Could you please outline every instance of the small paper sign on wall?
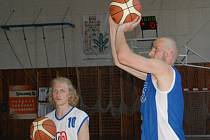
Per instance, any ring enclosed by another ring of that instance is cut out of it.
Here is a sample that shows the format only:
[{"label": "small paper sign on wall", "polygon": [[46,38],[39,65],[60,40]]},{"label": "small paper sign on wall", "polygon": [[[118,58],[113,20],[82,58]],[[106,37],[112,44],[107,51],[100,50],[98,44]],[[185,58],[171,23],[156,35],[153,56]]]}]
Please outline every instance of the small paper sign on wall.
[{"label": "small paper sign on wall", "polygon": [[9,113],[12,118],[17,119],[33,119],[37,117],[37,93],[32,86],[28,85],[13,85],[9,86]]}]

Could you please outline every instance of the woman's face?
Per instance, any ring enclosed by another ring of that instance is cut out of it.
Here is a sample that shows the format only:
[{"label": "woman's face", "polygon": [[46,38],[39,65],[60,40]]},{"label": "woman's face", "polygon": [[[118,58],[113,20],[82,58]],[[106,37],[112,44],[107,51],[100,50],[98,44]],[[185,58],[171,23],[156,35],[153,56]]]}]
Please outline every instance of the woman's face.
[{"label": "woman's face", "polygon": [[55,82],[53,86],[52,92],[53,96],[53,100],[54,100],[56,107],[61,106],[65,106],[67,105],[68,107],[68,100],[70,95],[69,91],[70,92],[67,84],[66,83],[56,82]]}]

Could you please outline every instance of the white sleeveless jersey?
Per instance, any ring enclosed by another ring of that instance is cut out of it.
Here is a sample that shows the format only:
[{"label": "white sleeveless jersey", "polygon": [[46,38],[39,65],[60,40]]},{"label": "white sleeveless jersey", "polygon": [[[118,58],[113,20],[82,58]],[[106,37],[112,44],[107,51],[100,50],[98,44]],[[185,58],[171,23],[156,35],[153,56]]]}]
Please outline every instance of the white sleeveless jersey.
[{"label": "white sleeveless jersey", "polygon": [[85,121],[88,121],[89,123],[89,118],[87,114],[83,111],[75,107],[73,107],[70,111],[65,114],[62,118],[58,118],[56,115],[55,110],[47,114],[46,117],[50,118],[51,119],[55,122],[57,130],[57,132],[56,136],[54,140],[78,140],[78,134],[80,130],[80,129]]}]

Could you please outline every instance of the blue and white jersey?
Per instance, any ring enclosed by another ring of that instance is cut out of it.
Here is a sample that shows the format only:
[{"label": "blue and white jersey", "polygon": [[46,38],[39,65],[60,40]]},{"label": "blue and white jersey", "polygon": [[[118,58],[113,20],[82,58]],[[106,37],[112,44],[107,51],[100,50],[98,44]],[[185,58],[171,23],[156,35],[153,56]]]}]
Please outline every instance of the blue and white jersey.
[{"label": "blue and white jersey", "polygon": [[183,126],[184,104],[184,100],[182,90],[182,86],[180,73],[173,67],[173,80],[169,90],[167,91],[161,91],[157,88],[157,84],[156,83],[153,79],[151,74],[147,74],[147,76],[144,85],[143,92],[141,98],[141,113],[143,121],[142,122],[142,129],[141,140],[183,140],[185,139],[184,135]]},{"label": "blue and white jersey", "polygon": [[55,122],[57,130],[56,136],[55,140],[78,140],[78,134],[80,130],[80,129],[85,121],[89,121],[89,118],[87,114],[83,111],[75,107],[73,107],[70,111],[65,114],[62,118],[58,118],[56,115],[56,111],[55,110],[47,114],[46,117],[50,118],[51,119]]}]

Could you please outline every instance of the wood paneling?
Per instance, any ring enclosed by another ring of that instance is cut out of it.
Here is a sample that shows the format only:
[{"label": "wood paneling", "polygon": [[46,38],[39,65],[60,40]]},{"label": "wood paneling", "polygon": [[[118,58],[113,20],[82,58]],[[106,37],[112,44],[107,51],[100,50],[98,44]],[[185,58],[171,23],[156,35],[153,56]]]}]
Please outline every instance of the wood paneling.
[{"label": "wood paneling", "polygon": [[[0,101],[1,105],[8,102],[8,85],[32,84],[38,89],[37,87],[48,86],[51,79],[57,76],[65,76],[71,79],[77,90],[80,95],[80,108],[88,113],[90,117],[90,128],[91,140],[103,140],[107,139],[111,140],[118,139],[140,139],[141,129],[140,131],[141,119],[139,109],[139,101],[141,94],[141,90],[143,86],[143,81],[136,78],[116,67],[110,67],[92,67],[70,68],[39,69],[33,70],[29,69],[25,70],[0,70]],[[210,96],[209,92],[198,93],[194,92],[184,92],[185,104],[185,113],[184,128],[186,134],[210,134],[210,126],[209,128],[210,120]],[[4,111],[1,108],[0,117],[0,138],[15,140],[19,139],[24,140],[29,140],[29,129],[30,125],[33,120],[15,120],[8,117],[8,110]],[[178,67],[182,76],[183,84],[183,88],[203,88],[205,87],[210,88],[210,71],[205,69],[192,68],[188,67],[182,67]]]}]

